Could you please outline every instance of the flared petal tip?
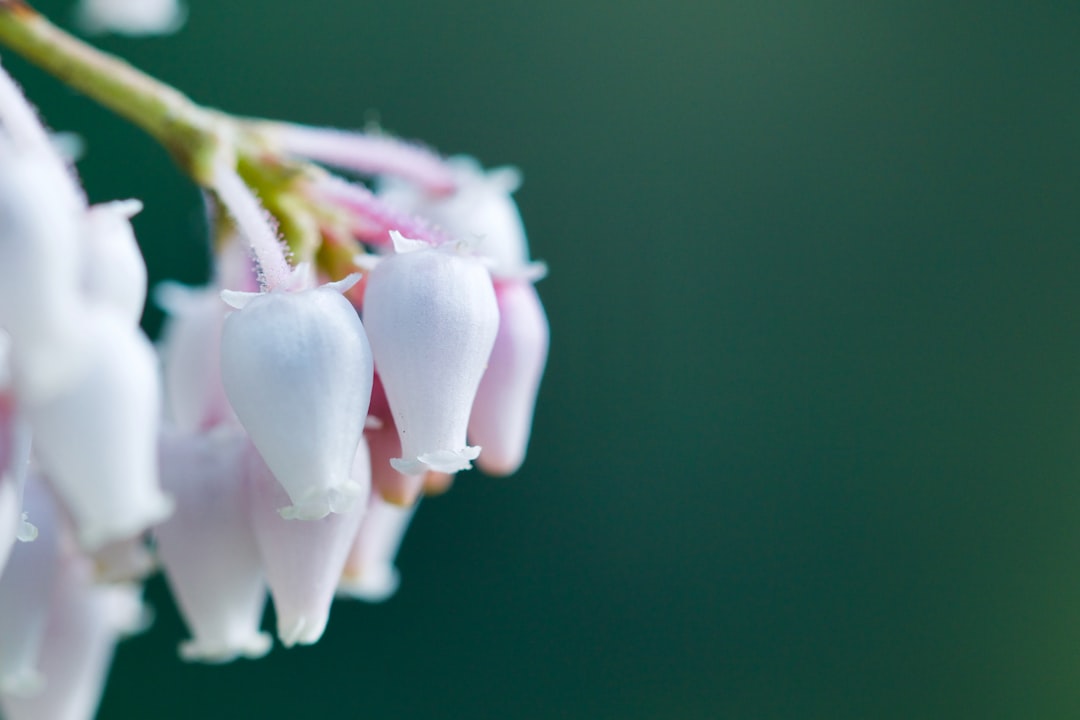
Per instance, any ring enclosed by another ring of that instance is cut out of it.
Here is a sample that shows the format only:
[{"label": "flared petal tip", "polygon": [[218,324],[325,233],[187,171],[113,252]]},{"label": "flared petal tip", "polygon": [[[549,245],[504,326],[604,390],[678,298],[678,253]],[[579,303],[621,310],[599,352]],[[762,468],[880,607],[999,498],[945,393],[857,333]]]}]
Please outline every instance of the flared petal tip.
[{"label": "flared petal tip", "polygon": [[241,658],[250,659],[258,659],[266,655],[272,647],[272,637],[266,633],[256,632],[248,637],[219,641],[210,641],[195,639],[184,642],[179,647],[179,657],[186,662],[198,662],[208,664],[225,664]]},{"label": "flared petal tip", "polygon": [[278,512],[285,520],[316,520],[321,519],[332,513],[341,514],[348,514],[356,508],[358,502],[366,499],[368,490],[356,482],[349,481],[330,488],[321,488],[314,492],[307,495],[294,505],[280,508]]},{"label": "flared petal tip", "polygon": [[303,615],[293,617],[281,616],[278,621],[278,638],[287,649],[297,645],[313,645],[321,638],[325,630],[328,618],[328,614],[320,619]]},{"label": "flared petal tip", "polygon": [[8,695],[13,697],[28,698],[37,695],[45,688],[45,678],[35,670],[27,668],[4,676],[0,676],[0,695]]},{"label": "flared petal tip", "polygon": [[379,603],[390,599],[398,590],[400,583],[400,574],[395,566],[388,564],[381,564],[365,567],[360,573],[343,575],[337,587],[337,595],[341,597],[347,597],[371,603]]},{"label": "flared petal tip", "polygon": [[439,450],[420,454],[413,459],[401,458],[394,458],[390,460],[391,466],[400,473],[407,475],[419,475],[429,471],[451,474],[472,468],[471,461],[478,458],[481,448],[477,446],[467,446],[459,450]]},{"label": "flared petal tip", "polygon": [[78,530],[79,543],[83,549],[93,553],[110,543],[129,539],[163,522],[171,516],[174,508],[174,502],[170,496],[155,491],[151,497],[144,501],[138,511],[121,513],[109,517],[80,519]]}]

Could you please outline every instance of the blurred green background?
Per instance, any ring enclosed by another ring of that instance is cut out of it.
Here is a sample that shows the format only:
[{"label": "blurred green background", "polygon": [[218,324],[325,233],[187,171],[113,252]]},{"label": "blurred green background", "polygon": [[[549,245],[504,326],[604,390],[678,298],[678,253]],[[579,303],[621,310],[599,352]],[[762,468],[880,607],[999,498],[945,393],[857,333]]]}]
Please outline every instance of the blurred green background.
[{"label": "blurred green background", "polygon": [[[152,631],[119,648],[101,718],[1080,718],[1080,3],[679,0],[546,0],[542,2],[191,0],[190,24],[176,37],[145,41],[108,38],[99,43],[208,104],[244,114],[355,128],[371,122],[492,165],[516,163],[527,179],[518,196],[535,254],[552,268],[540,287],[554,333],[528,464],[511,480],[464,475],[451,494],[425,503],[401,551],[402,591],[385,606],[338,603],[322,643],[224,667],[184,666],[174,653],[184,631],[159,579],[149,589],[159,617]],[[80,170],[93,200],[140,196],[147,210],[135,220],[154,275],[196,282],[207,270],[198,195],[149,139],[5,53],[4,58],[54,128],[78,130],[89,146]],[[40,0],[37,6],[67,24],[67,0]]]}]

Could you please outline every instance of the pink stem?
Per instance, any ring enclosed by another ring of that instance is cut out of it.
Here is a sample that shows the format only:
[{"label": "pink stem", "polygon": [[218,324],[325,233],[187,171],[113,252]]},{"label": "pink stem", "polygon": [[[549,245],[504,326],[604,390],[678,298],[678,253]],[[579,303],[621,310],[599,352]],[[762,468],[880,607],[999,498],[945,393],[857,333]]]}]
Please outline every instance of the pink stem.
[{"label": "pink stem", "polygon": [[344,206],[368,224],[374,226],[374,232],[365,238],[370,241],[390,245],[389,231],[394,230],[411,239],[424,241],[433,246],[438,246],[449,240],[447,235],[421,218],[392,209],[365,187],[330,176],[320,179],[315,189],[321,196],[330,201]]},{"label": "pink stem", "polygon": [[369,175],[387,174],[401,177],[419,185],[429,192],[440,195],[452,192],[456,187],[453,173],[440,156],[424,147],[387,136],[289,124],[274,125],[275,136],[286,152],[337,167],[352,170]]}]

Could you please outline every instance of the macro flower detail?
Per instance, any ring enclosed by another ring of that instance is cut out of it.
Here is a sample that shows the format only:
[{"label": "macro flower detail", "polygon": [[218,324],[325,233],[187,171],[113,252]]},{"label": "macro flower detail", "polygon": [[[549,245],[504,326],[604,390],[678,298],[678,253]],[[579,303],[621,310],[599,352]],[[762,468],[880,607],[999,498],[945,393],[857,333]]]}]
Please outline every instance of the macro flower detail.
[{"label": "macro flower detail", "polygon": [[[182,660],[215,664],[262,657],[274,644],[262,628],[269,599],[282,646],[313,645],[325,634],[335,596],[381,603],[399,588],[398,551],[422,497],[442,494],[473,461],[490,474],[509,474],[522,464],[548,345],[548,325],[532,283],[545,269],[530,260],[521,219],[511,196],[521,179],[513,168],[485,171],[471,158],[446,159],[431,148],[378,131],[363,133],[236,117],[206,107],[52,26],[23,1],[0,1],[0,42],[140,126],[165,147],[204,194],[213,261],[202,287],[155,279],[154,303],[167,315],[156,348],[141,328],[150,278],[131,219],[144,208],[138,199],[89,204],[74,166],[77,151],[61,149],[12,79],[0,69],[0,711],[7,720],[90,720],[97,710],[116,643],[149,623],[140,584],[160,569],[188,633],[177,644]],[[177,0],[81,0],[78,13],[86,30],[139,34],[175,30],[187,12]],[[335,167],[364,176],[348,179],[332,174]]]},{"label": "macro flower detail", "polygon": [[239,309],[226,319],[222,337],[222,380],[234,410],[276,478],[285,489],[292,504],[281,508],[284,517],[310,520],[352,510],[365,492],[352,478],[353,460],[361,439],[372,384],[372,357],[365,330],[354,308],[341,295],[352,282],[296,292],[279,291],[259,294],[229,294],[225,299]]},{"label": "macro flower detail", "polygon": [[485,267],[475,259],[449,249],[422,248],[397,234],[393,235],[397,252],[381,260],[367,279],[364,302],[364,317],[375,359],[401,441],[402,457],[390,461],[396,470],[410,476],[431,470],[452,473],[469,468],[481,449],[466,445],[467,422],[476,390],[490,354],[498,325],[498,310],[491,279]]},{"label": "macro flower detail", "polygon": [[224,426],[205,434],[169,433],[162,438],[161,462],[163,486],[175,495],[177,506],[173,516],[154,530],[156,545],[167,579],[193,639],[180,644],[180,655],[183,659],[219,663],[240,657],[257,658],[269,651],[272,639],[259,631],[268,589],[250,520],[245,478],[249,442],[239,428]]}]

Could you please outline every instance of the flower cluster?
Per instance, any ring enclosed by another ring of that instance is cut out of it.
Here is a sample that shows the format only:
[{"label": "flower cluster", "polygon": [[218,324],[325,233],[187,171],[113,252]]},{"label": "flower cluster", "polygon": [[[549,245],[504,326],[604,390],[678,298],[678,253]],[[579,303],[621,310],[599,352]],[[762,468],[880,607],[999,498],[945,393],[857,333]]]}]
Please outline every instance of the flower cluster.
[{"label": "flower cluster", "polygon": [[[6,718],[88,718],[94,714],[116,641],[145,626],[140,581],[160,566],[191,635],[178,650],[183,659],[216,663],[266,654],[273,640],[261,630],[266,600],[272,598],[282,645],[313,644],[323,635],[334,597],[386,600],[398,586],[395,556],[421,496],[446,491],[456,474],[476,464],[489,475],[510,475],[522,465],[548,346],[548,325],[533,284],[545,269],[530,260],[522,223],[511,196],[520,181],[514,169],[486,171],[470,158],[447,158],[388,136],[238,120],[249,154],[232,146],[214,156],[205,183],[215,251],[214,276],[204,288],[161,283],[151,295],[169,316],[155,350],[138,325],[147,294],[146,272],[129,219],[142,207],[137,200],[89,206],[75,174],[11,79],[0,70],[0,706]],[[370,182],[347,181],[311,161],[366,177]]]}]

